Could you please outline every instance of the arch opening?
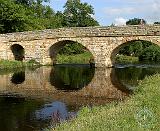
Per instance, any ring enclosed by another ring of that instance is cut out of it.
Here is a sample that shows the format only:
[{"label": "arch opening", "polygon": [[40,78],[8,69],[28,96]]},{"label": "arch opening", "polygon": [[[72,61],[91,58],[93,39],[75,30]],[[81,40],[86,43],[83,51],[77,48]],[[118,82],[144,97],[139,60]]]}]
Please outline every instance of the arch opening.
[{"label": "arch opening", "polygon": [[160,62],[160,46],[159,46],[156,44],[149,41],[141,40],[133,40],[122,44],[113,50],[111,56],[112,63],[113,65],[118,64],[122,64],[133,63],[131,64],[140,63],[149,63],[153,62],[155,63]]},{"label": "arch opening", "polygon": [[49,48],[49,55],[51,59],[53,65],[56,64],[91,64],[89,65],[94,66],[94,58],[92,54],[86,47],[79,43],[74,41],[68,40],[63,40],[65,41],[60,41],[56,43]]},{"label": "arch opening", "polygon": [[19,61],[23,61],[23,60],[25,57],[25,52],[23,47],[22,46],[18,44],[15,44],[11,46],[11,50],[13,54],[15,60]]}]

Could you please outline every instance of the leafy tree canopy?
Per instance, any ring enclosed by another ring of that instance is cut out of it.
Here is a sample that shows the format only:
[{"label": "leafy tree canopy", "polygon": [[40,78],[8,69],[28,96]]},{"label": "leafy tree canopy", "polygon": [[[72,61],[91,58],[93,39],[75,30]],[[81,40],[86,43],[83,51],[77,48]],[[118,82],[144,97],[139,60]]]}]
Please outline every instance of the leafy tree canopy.
[{"label": "leafy tree canopy", "polygon": [[143,19],[136,18],[132,19],[129,19],[126,23],[126,25],[135,25],[146,24],[146,21]]},{"label": "leafy tree canopy", "polygon": [[0,32],[4,33],[6,32],[10,32],[21,31],[25,30],[25,25],[27,21],[27,16],[25,14],[25,8],[24,10],[23,6],[15,4],[10,0],[0,0],[0,8],[1,6],[0,11]]},{"label": "leafy tree canopy", "polygon": [[13,0],[16,2],[14,3],[21,4],[26,6],[30,6],[36,3],[39,4],[41,4],[43,2],[49,2],[49,0]]},{"label": "leafy tree canopy", "polygon": [[64,7],[64,11],[63,13],[64,17],[64,21],[63,22],[64,26],[73,27],[78,27],[76,26],[82,27],[91,26],[95,26],[99,25],[97,21],[92,17],[94,14],[94,10],[92,6],[87,4],[88,3],[81,3],[81,1],[79,0],[68,0],[65,5]]},{"label": "leafy tree canopy", "polygon": [[127,42],[126,46],[122,47],[119,51],[119,54],[121,54],[129,56],[133,56],[138,57],[140,61],[160,61],[160,48],[159,46],[148,41],[144,41],[138,40],[140,41],[135,41]]},{"label": "leafy tree canopy", "polygon": [[160,22],[154,22],[154,24],[160,24]]}]

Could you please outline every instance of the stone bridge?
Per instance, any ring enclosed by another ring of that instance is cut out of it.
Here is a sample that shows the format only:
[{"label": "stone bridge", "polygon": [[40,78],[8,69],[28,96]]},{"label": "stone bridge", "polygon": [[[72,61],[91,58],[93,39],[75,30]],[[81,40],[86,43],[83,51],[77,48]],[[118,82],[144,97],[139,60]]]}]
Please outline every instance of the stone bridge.
[{"label": "stone bridge", "polygon": [[[137,26],[133,26],[111,27],[85,27],[63,28],[49,30],[35,31],[3,34],[0,35],[0,59],[6,59],[11,60],[15,59],[27,61],[31,59],[34,59],[42,64],[51,64],[55,62],[57,53],[68,41],[72,41],[77,42],[81,44],[87,48],[93,55],[96,67],[110,67],[114,65],[114,60],[115,56],[118,52],[119,48],[125,45],[128,41],[139,40],[145,40],[160,45],[160,25],[138,25]],[[25,54],[20,57],[16,56],[15,52],[20,52]]]}]

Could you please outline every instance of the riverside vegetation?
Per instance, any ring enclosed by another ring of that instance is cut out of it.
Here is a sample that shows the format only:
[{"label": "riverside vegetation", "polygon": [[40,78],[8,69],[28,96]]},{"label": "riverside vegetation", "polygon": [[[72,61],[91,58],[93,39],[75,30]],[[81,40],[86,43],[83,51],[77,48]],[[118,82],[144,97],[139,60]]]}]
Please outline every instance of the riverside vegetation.
[{"label": "riverside vegetation", "polygon": [[58,54],[57,59],[57,64],[64,64],[68,63],[73,64],[89,64],[90,59],[92,58],[92,54],[89,52],[84,52],[86,53],[71,55],[65,55],[61,54],[63,55]]},{"label": "riverside vegetation", "polygon": [[0,70],[3,69],[10,69],[17,68],[30,67],[37,66],[41,66],[39,63],[34,60],[31,60],[27,62],[18,61],[14,60],[15,61],[5,60],[0,60]]},{"label": "riverside vegetation", "polygon": [[134,94],[129,97],[131,98],[129,98],[123,102],[112,103],[105,106],[100,106],[91,108],[89,107],[85,107],[78,113],[78,117],[73,120],[69,122],[63,123],[59,126],[52,130],[59,130],[57,131],[64,130],[75,131],[75,130],[98,131],[108,131],[110,130],[115,131],[122,130],[129,131],[127,130],[135,131],[135,130],[139,131],[143,131],[150,130],[159,131],[160,127],[160,102],[159,104],[160,98],[160,74],[155,74],[157,75],[150,76],[145,78],[144,80],[140,81],[138,87],[134,90]]}]

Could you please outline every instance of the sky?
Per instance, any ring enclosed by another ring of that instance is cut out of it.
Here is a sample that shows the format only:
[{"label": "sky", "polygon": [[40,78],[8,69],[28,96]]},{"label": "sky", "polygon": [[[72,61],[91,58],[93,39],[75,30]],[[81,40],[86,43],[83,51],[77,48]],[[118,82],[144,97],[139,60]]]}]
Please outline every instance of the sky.
[{"label": "sky", "polygon": [[[108,26],[112,24],[112,23],[116,25],[124,25],[128,19],[137,18],[144,19],[150,24],[156,21],[160,21],[160,0],[81,0],[82,4],[84,1],[93,6],[95,13],[93,17],[99,22],[101,26]],[[56,11],[63,11],[64,8],[63,7],[67,0],[50,0],[50,1],[49,5]]]}]

